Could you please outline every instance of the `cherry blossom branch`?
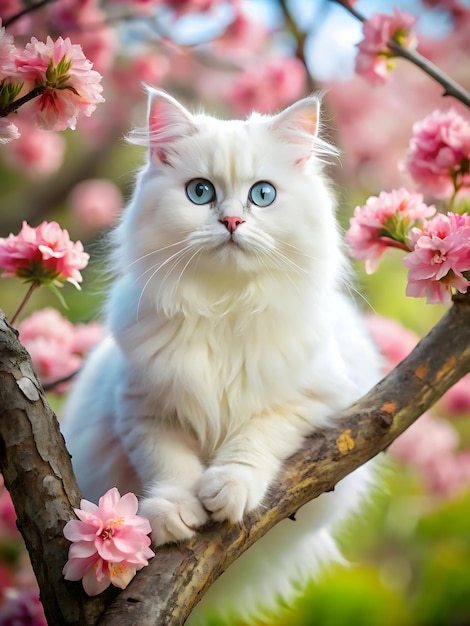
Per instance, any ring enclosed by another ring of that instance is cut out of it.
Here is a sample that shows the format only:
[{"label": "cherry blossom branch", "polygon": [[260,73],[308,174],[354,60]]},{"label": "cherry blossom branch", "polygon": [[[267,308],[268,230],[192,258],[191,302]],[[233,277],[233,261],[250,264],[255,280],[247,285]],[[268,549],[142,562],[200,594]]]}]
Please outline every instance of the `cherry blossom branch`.
[{"label": "cherry blossom branch", "polygon": [[7,28],[17,21],[21,18],[28,14],[40,9],[46,5],[56,1],[57,0],[41,0],[35,4],[31,4],[27,6],[22,10],[5,20],[4,20],[2,25]]},{"label": "cherry blossom branch", "polygon": [[33,99],[42,95],[46,90],[46,85],[41,85],[36,87],[26,94],[17,100],[15,100],[3,106],[0,106],[0,117],[5,117],[18,110],[22,106]]},{"label": "cherry blossom branch", "polygon": [[[396,56],[406,59],[414,64],[418,67],[425,73],[441,85],[444,89],[443,96],[452,96],[470,108],[470,93],[459,84],[448,76],[444,72],[425,57],[415,50],[409,49],[390,39],[387,44]],[[351,6],[347,0],[329,0],[340,5],[344,8],[359,21],[365,22],[366,18]]]},{"label": "cherry blossom branch", "polygon": [[146,569],[141,571],[126,589],[113,601],[116,590],[111,588],[96,598],[86,597],[79,583],[65,583],[61,570],[66,561],[68,545],[62,534],[63,525],[73,517],[72,507],[77,506],[80,497],[67,452],[56,421],[33,371],[29,357],[4,317],[0,317],[0,405],[3,409],[0,424],[0,466],[17,511],[19,526],[24,536],[41,590],[41,596],[49,623],[65,625],[74,624],[126,626],[130,623],[149,623],[181,626],[208,588],[229,565],[279,521],[292,516],[298,508],[321,493],[331,490],[339,480],[384,449],[470,369],[470,295],[455,297],[453,305],[442,319],[399,366],[364,397],[339,415],[336,427],[309,437],[304,446],[286,465],[267,504],[267,509],[248,516],[240,526],[212,524],[203,529],[191,543],[183,545],[162,547]]}]

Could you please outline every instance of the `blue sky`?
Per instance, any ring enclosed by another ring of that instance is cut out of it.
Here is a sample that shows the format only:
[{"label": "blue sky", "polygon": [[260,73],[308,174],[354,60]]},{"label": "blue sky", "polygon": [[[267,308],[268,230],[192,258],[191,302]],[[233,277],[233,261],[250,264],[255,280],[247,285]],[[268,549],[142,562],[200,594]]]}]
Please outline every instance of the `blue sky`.
[{"label": "blue sky", "polygon": [[[320,0],[289,0],[290,7],[302,27],[311,23],[313,35],[307,42],[307,55],[311,72],[314,77],[320,80],[341,76],[346,77],[352,75],[355,55],[355,46],[361,39],[361,23],[335,2]],[[169,15],[159,14],[156,23],[163,25],[175,40],[186,44],[208,39],[221,32],[230,19],[230,10],[223,6],[214,14],[207,14],[199,16],[189,15],[182,19],[175,24]],[[440,36],[449,28],[449,24],[442,13],[424,10],[420,0],[358,0],[354,7],[365,16],[369,18],[374,12],[392,13],[395,6],[418,16],[418,30],[427,36]],[[278,2],[271,0],[248,0],[246,5],[253,13],[256,18],[272,26],[276,26],[280,19]],[[470,0],[463,0],[463,4],[470,6]],[[146,36],[141,30],[137,37]],[[146,35],[153,36],[149,30]]]}]

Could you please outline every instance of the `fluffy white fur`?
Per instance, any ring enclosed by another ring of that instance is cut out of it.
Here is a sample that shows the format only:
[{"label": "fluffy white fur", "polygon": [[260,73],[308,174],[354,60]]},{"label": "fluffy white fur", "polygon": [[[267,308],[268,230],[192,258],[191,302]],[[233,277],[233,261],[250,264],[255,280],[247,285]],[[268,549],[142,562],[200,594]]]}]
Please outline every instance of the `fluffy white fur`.
[{"label": "fluffy white fur", "polygon": [[[109,294],[106,319],[111,334],[92,354],[71,394],[62,426],[84,496],[95,501],[111,486],[141,495],[141,513],[151,520],[155,544],[189,539],[209,518],[240,522],[246,512],[260,507],[284,460],[299,448],[304,437],[318,427],[332,424],[332,415],[367,391],[378,378],[379,361],[358,312],[342,291],[348,267],[343,254],[335,218],[335,201],[321,166],[324,157],[335,152],[318,137],[319,100],[312,96],[273,116],[252,115],[247,121],[221,121],[202,114],[193,115],[166,93],[150,89],[149,129],[133,138],[149,147],[149,160],[137,179],[134,197],[113,236],[113,268],[119,274]],[[368,485],[369,471],[363,467],[343,480],[333,493],[324,494],[298,512],[296,522],[285,520],[248,551],[214,586],[190,620],[196,625],[208,603],[249,611],[261,603],[270,607],[278,594],[289,595],[293,584],[315,574],[321,564],[340,557],[330,533],[334,525],[357,507]],[[205,205],[192,204],[185,191],[187,182],[198,177],[213,182],[217,199]],[[272,205],[260,208],[250,200],[249,190],[256,181],[268,181],[278,190]],[[238,215],[243,221],[232,234],[220,219]]]}]

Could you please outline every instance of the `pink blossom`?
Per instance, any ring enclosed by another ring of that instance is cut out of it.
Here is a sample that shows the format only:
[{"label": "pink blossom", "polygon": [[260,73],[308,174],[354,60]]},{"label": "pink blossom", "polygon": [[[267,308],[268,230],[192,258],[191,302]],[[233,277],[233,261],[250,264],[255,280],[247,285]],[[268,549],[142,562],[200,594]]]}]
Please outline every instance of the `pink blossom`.
[{"label": "pink blossom", "polygon": [[268,30],[263,22],[255,19],[246,11],[244,6],[240,4],[236,4],[233,8],[234,16],[221,37],[217,38],[213,43],[216,50],[228,55],[232,58],[234,55],[239,56],[246,56],[260,50],[266,42],[269,34]]},{"label": "pink blossom", "polygon": [[57,171],[63,163],[66,146],[65,139],[60,135],[56,133],[43,130],[29,123],[25,115],[22,119],[18,119],[17,121],[21,135],[20,139],[10,146],[8,151],[5,151],[4,158],[10,167],[21,169],[25,175],[31,178],[39,176],[49,175]]},{"label": "pink blossom", "polygon": [[151,530],[148,520],[137,515],[138,501],[134,494],[128,493],[121,497],[117,489],[113,488],[100,498],[98,506],[86,500],[81,500],[80,509],[74,509],[79,520],[71,520],[64,526],[64,537],[73,542],[69,549],[69,558],[63,570],[63,574],[66,580],[81,580],[87,595],[98,595],[112,583],[122,589],[126,587],[137,571],[148,564],[148,559],[155,556],[149,547],[151,542],[148,536]]},{"label": "pink blossom", "polygon": [[97,1],[78,2],[74,0],[62,0],[58,2],[52,3],[48,11],[48,19],[53,31],[57,33],[73,33],[75,43],[80,45],[84,54],[93,64],[94,69],[104,74],[110,71],[114,61],[118,42],[115,30],[109,22],[108,17]]},{"label": "pink blossom", "polygon": [[[57,309],[49,307],[34,312],[20,323],[18,329],[21,342],[29,352],[37,374],[43,384],[51,383],[75,373],[81,366],[84,358],[89,351],[103,337],[103,328],[99,323],[93,322],[86,324],[74,324],[62,316]],[[61,393],[67,389],[67,384],[61,384],[53,390]]]},{"label": "pink blossom", "polygon": [[16,49],[13,38],[10,34],[6,33],[5,29],[2,25],[2,20],[0,17],[0,81],[15,74],[16,74],[16,67],[15,63],[16,53]]},{"label": "pink blossom", "polygon": [[436,110],[422,120],[413,124],[413,134],[411,139],[407,156],[401,167],[407,171],[424,192],[429,193],[442,197],[451,197],[454,192],[462,186],[470,186],[469,162],[470,158],[470,124],[452,108],[446,111]]},{"label": "pink blossom", "polygon": [[470,270],[470,215],[449,214],[439,214],[433,219],[423,224],[422,228],[414,228],[410,233],[410,242],[414,249],[403,259],[403,263],[408,269],[408,281],[406,295],[413,297],[427,297],[427,303],[449,303],[453,287],[462,293],[466,293],[470,282],[462,273]]},{"label": "pink blossom", "polygon": [[440,458],[427,466],[423,475],[424,481],[429,491],[443,497],[450,498],[459,496],[469,488],[470,484],[470,451],[458,452],[453,455],[447,455]]},{"label": "pink blossom", "polygon": [[227,102],[240,114],[244,115],[256,110],[262,113],[271,113],[282,106],[289,104],[305,92],[307,84],[307,77],[304,65],[297,59],[293,57],[286,57],[276,56],[269,59],[264,63],[251,63],[243,73],[231,83],[229,88],[225,95]]},{"label": "pink blossom", "polygon": [[429,412],[424,414],[393,442],[389,448],[389,452],[400,461],[424,468],[432,464],[435,460],[454,453],[458,447],[460,441],[459,436],[454,426],[446,420],[434,416]]},{"label": "pink blossom", "polygon": [[103,338],[104,333],[104,329],[101,323],[95,321],[93,322],[83,323],[74,325],[74,331],[70,348],[72,353],[83,358],[87,355],[90,350]]},{"label": "pink blossom", "polygon": [[388,372],[404,359],[414,348],[418,342],[419,338],[417,334],[405,327],[395,319],[386,318],[376,314],[367,315],[366,321],[369,329],[375,342],[386,359],[385,372]]},{"label": "pink blossom", "polygon": [[75,129],[77,118],[80,113],[90,116],[98,103],[103,102],[101,80],[100,74],[92,69],[92,63],[84,56],[81,46],[72,44],[69,38],[64,39],[60,37],[54,42],[49,36],[45,44],[33,37],[16,59],[17,70],[23,78],[31,83],[31,87],[46,86],[44,93],[32,102],[33,114],[36,124],[47,130],[63,130],[67,128]]},{"label": "pink blossom", "polygon": [[0,268],[3,272],[3,277],[11,277],[15,276],[21,278],[26,282],[60,285],[60,281],[67,281],[73,284],[76,288],[80,289],[79,283],[83,280],[80,271],[88,264],[89,255],[83,251],[83,247],[80,241],[72,242],[66,229],[61,229],[56,222],[42,222],[37,228],[33,228],[23,221],[22,229],[17,236],[10,234],[8,238],[0,238]]},{"label": "pink blossom", "polygon": [[395,55],[388,45],[391,40],[406,48],[413,49],[417,44],[417,38],[411,30],[417,20],[407,12],[400,13],[396,7],[393,16],[377,13],[363,23],[363,39],[358,45],[358,52],[355,67],[356,72],[374,84],[383,84],[387,81],[389,72],[393,67],[391,59]]},{"label": "pink blossom", "polygon": [[118,187],[111,181],[103,179],[89,179],[80,182],[73,188],[68,198],[68,202],[73,213],[79,222],[88,228],[97,229],[110,226],[114,221],[121,211],[123,204],[123,197]]},{"label": "pink blossom", "polygon": [[5,118],[0,118],[0,144],[5,144],[17,139],[21,136],[18,127],[12,122]]},{"label": "pink blossom", "polygon": [[25,589],[9,588],[4,590],[5,601],[0,608],[0,623],[4,626],[20,626],[24,625],[41,626],[47,626],[47,622],[45,617],[43,608],[39,598],[39,591],[37,588],[31,589]]},{"label": "pink blossom", "polygon": [[[22,0],[0,0],[0,13],[3,17],[3,21],[8,21],[9,19],[23,11],[24,7]],[[31,31],[32,22],[31,15],[26,14],[16,20],[8,26],[9,32],[14,35],[24,35]]]},{"label": "pink blossom", "polygon": [[455,417],[470,414],[470,374],[467,374],[448,390],[440,400],[440,405],[443,411],[451,417]]},{"label": "pink blossom", "polygon": [[397,247],[408,250],[406,239],[407,234],[411,228],[422,223],[427,218],[435,213],[435,208],[424,203],[422,195],[409,193],[406,189],[403,188],[389,192],[381,192],[378,197],[373,196],[369,197],[364,206],[357,206],[350,221],[350,227],[346,233],[346,239],[352,256],[357,259],[365,259],[367,273],[373,273],[376,269],[382,255],[388,247]]},{"label": "pink blossom", "polygon": [[429,413],[425,413],[389,446],[389,453],[398,460],[417,469],[421,476],[427,489],[432,493],[444,497],[455,497],[470,485],[470,452],[458,452],[460,440],[459,436],[453,425],[447,421],[433,416]]}]

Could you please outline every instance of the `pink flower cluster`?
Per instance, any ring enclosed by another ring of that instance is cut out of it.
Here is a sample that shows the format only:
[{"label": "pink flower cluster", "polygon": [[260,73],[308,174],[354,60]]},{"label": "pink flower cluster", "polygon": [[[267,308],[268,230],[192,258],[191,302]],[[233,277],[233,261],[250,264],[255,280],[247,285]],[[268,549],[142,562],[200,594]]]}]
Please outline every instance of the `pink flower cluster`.
[{"label": "pink flower cluster", "polygon": [[126,587],[137,571],[148,564],[148,559],[155,556],[149,546],[151,542],[148,536],[151,530],[148,520],[137,515],[138,501],[134,494],[128,493],[121,497],[117,489],[113,488],[100,498],[98,506],[86,500],[81,500],[80,509],[74,509],[79,520],[69,520],[64,528],[64,537],[73,542],[69,549],[68,560],[63,569],[63,574],[66,580],[77,581],[81,579],[85,592],[91,596],[99,594],[112,584],[122,589]]},{"label": "pink flower cluster", "polygon": [[[14,45],[12,36],[6,33],[4,28],[0,28],[0,91],[2,106],[13,106],[18,99],[30,97],[32,117],[38,127],[47,130],[63,130],[67,128],[74,129],[79,115],[90,116],[97,104],[105,100],[102,96],[101,75],[92,68],[92,64],[85,56],[80,45],[71,43],[70,39],[59,37],[55,42],[48,36],[45,44],[33,37],[23,50],[18,50]],[[19,131],[11,121],[1,116],[0,121],[0,142],[5,143],[19,137]]]},{"label": "pink flower cluster", "polygon": [[422,228],[412,228],[409,234],[409,239],[412,250],[403,260],[403,264],[408,268],[408,281],[406,295],[414,297],[427,297],[427,303],[448,303],[451,298],[451,287],[464,294],[470,285],[470,275],[464,277],[463,272],[470,272],[470,214],[461,215],[452,213],[446,215],[440,214],[423,224]]},{"label": "pink flower cluster", "polygon": [[393,41],[409,49],[415,48],[417,44],[417,39],[411,28],[415,25],[415,18],[407,12],[400,13],[396,7],[393,16],[377,13],[363,23],[363,39],[358,45],[358,52],[355,63],[355,72],[373,84],[378,85],[386,83],[389,76],[389,71],[394,68],[391,59],[395,56],[388,43]]},{"label": "pink flower cluster", "polygon": [[424,220],[435,213],[435,208],[424,203],[422,195],[409,193],[406,189],[402,188],[388,192],[381,192],[378,197],[371,196],[364,206],[357,206],[354,211],[354,216],[350,221],[350,227],[346,234],[346,239],[351,253],[354,258],[366,260],[366,273],[373,273],[376,269],[381,257],[388,247],[397,247],[405,250],[409,249],[406,238],[408,233],[411,228],[422,224]]},{"label": "pink flower cluster", "polygon": [[264,113],[272,113],[278,108],[291,103],[305,92],[307,81],[307,75],[304,65],[294,57],[273,56],[264,63],[250,63],[242,74],[230,83],[225,98],[237,113],[245,115],[255,110]]},{"label": "pink flower cluster", "polygon": [[87,179],[78,183],[72,190],[69,195],[67,200],[71,210],[79,224],[88,228],[96,230],[101,228],[108,227],[114,222],[121,211],[124,202],[122,194],[118,187],[111,181],[104,179]]},{"label": "pink flower cluster", "polygon": [[459,451],[460,438],[454,426],[448,421],[427,413],[422,416],[391,444],[389,451],[391,455],[404,464],[411,465],[417,469],[428,491],[433,494],[448,498],[455,497],[467,489],[470,484],[470,451]]},{"label": "pink flower cluster", "polygon": [[25,80],[29,89],[45,85],[45,92],[33,102],[33,116],[37,125],[46,130],[63,130],[67,128],[75,129],[77,118],[80,113],[90,116],[98,103],[103,102],[101,80],[100,74],[92,69],[92,63],[84,56],[81,46],[72,44],[70,39],[60,37],[54,42],[49,36],[44,44],[33,37],[22,52],[18,54],[15,60],[19,76]]},{"label": "pink flower cluster", "polygon": [[436,110],[422,120],[414,124],[408,154],[401,167],[410,174],[422,191],[440,197],[450,197],[457,191],[463,187],[470,187],[470,124],[452,108],[446,111]]},{"label": "pink flower cluster", "polygon": [[464,294],[470,285],[470,274],[463,274],[470,271],[470,215],[450,213],[446,215],[440,213],[429,219],[435,213],[435,209],[423,203],[421,194],[409,194],[404,188],[390,193],[383,192],[377,197],[370,197],[364,206],[356,207],[346,238],[352,257],[366,261],[366,271],[370,273],[374,272],[382,255],[388,247],[397,247],[410,253],[403,258],[403,263],[408,269],[408,282],[406,292],[409,297],[427,297],[427,303],[449,303],[453,288]]},{"label": "pink flower cluster", "polygon": [[[103,337],[103,328],[99,322],[91,322],[87,324],[74,324],[62,316],[56,308],[47,307],[31,314],[20,323],[18,329],[21,342],[30,354],[37,376],[43,384],[49,384],[73,374],[81,367],[84,358],[90,350]],[[61,393],[67,389],[67,384],[61,384],[53,390]]]},{"label": "pink flower cluster", "polygon": [[84,250],[80,241],[75,242],[71,241],[67,230],[63,229],[55,222],[43,222],[36,228],[31,227],[24,220],[21,232],[17,235],[10,234],[8,238],[0,238],[0,267],[3,277],[18,277],[30,283],[61,285],[61,281],[67,281],[73,284],[76,288],[80,289],[79,283],[83,280],[80,271],[86,266],[90,257]]}]

